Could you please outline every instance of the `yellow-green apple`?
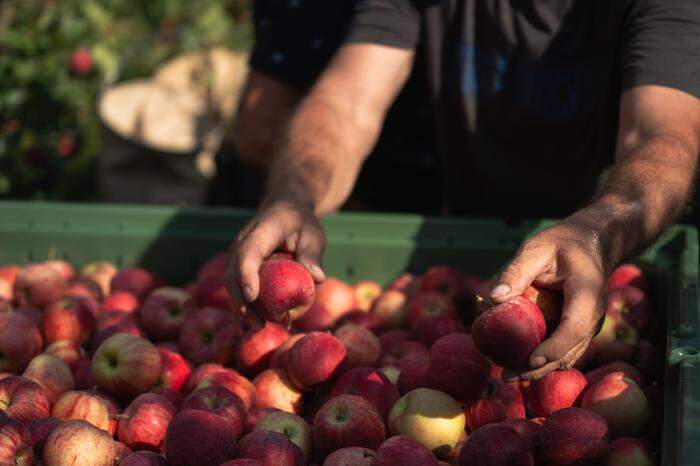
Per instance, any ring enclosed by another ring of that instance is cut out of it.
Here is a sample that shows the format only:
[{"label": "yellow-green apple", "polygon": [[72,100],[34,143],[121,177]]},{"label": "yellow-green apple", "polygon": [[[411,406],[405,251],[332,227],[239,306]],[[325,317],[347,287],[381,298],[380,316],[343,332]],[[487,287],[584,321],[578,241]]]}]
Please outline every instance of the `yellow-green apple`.
[{"label": "yellow-green apple", "polygon": [[417,388],[400,398],[389,413],[387,424],[392,435],[404,435],[414,438],[433,451],[437,457],[444,457],[457,443],[466,425],[465,415],[460,404],[453,398],[441,391],[425,388]]},{"label": "yellow-green apple", "polygon": [[86,352],[80,345],[78,342],[71,340],[60,340],[50,344],[44,349],[44,353],[55,357],[67,364],[71,371],[74,371],[79,360],[86,357]]},{"label": "yellow-green apple", "polygon": [[399,393],[403,395],[417,388],[424,388],[429,386],[429,381],[427,377],[430,363],[430,359],[428,355],[421,354],[408,363],[401,369],[398,377],[397,386]]},{"label": "yellow-green apple", "polygon": [[325,458],[322,466],[370,466],[375,455],[375,451],[362,447],[346,447],[335,451]]},{"label": "yellow-green apple", "polygon": [[110,285],[110,293],[121,291],[131,292],[140,302],[143,302],[150,293],[155,289],[164,285],[164,280],[153,273],[141,268],[136,267],[120,269],[112,278]]},{"label": "yellow-green apple", "polygon": [[195,391],[211,386],[220,386],[227,389],[239,397],[244,402],[247,411],[256,405],[257,398],[256,389],[253,383],[237,372],[232,369],[225,369],[225,370],[213,372],[203,378],[197,386]]},{"label": "yellow-green apple", "polygon": [[24,377],[18,376],[9,376],[0,379],[0,410],[10,417],[25,424],[37,419],[49,416],[50,402],[45,389],[35,382]]},{"label": "yellow-green apple", "polygon": [[547,418],[544,423],[540,438],[542,456],[545,464],[553,466],[584,465],[603,465],[609,454],[609,436],[607,423],[602,417],[591,411],[575,407],[571,407],[558,411]]},{"label": "yellow-green apple", "polygon": [[457,333],[444,336],[436,341],[430,351],[430,363],[428,373],[428,377],[433,388],[443,391],[460,401],[468,403],[479,397],[482,392],[490,371],[490,364],[478,351],[470,335]]},{"label": "yellow-green apple", "polygon": [[138,451],[127,456],[119,462],[119,466],[168,466],[168,463],[164,457],[152,451]]},{"label": "yellow-green apple", "polygon": [[70,420],[57,427],[47,438],[43,450],[43,465],[48,466],[63,466],[70,465],[93,466],[105,466],[114,464],[116,453],[114,441],[109,433],[95,427],[89,423],[81,420]]},{"label": "yellow-green apple", "polygon": [[172,341],[177,340],[183,323],[188,315],[195,311],[196,303],[189,293],[180,288],[172,287],[161,287],[151,292],[142,305],[139,312],[140,322],[142,327],[151,339],[159,341]]},{"label": "yellow-green apple", "polygon": [[194,392],[185,399],[181,407],[182,410],[191,409],[207,411],[220,416],[228,420],[230,424],[235,439],[239,438],[243,435],[246,425],[246,407],[243,401],[237,395],[225,388],[220,386],[210,386]]},{"label": "yellow-green apple", "polygon": [[51,343],[62,340],[73,340],[83,344],[87,343],[90,339],[95,329],[95,318],[89,307],[85,298],[72,296],[64,296],[49,304],[44,313],[42,324],[43,333],[46,343]]},{"label": "yellow-green apple", "polygon": [[494,423],[482,426],[469,435],[461,450],[459,458],[459,466],[529,466],[529,452],[524,440],[516,430],[506,425]]},{"label": "yellow-green apple", "polygon": [[607,422],[611,437],[635,436],[641,434],[647,425],[651,416],[651,407],[644,393],[636,383],[622,372],[614,372],[607,375],[586,390],[581,401],[581,407],[594,412],[601,416]]},{"label": "yellow-green apple", "polygon": [[242,438],[236,448],[235,457],[240,458],[255,459],[265,466],[301,466],[305,464],[304,456],[298,446],[296,445],[285,436],[277,432],[267,431],[257,431],[249,434]]},{"label": "yellow-green apple", "polygon": [[59,396],[66,392],[75,388],[74,378],[69,367],[61,360],[53,356],[45,354],[40,354],[33,358],[25,369],[23,376],[41,385],[45,390],[51,403],[55,402]]},{"label": "yellow-green apple", "polygon": [[389,412],[399,398],[399,393],[395,385],[379,370],[372,367],[358,367],[347,371],[337,380],[333,387],[331,394],[332,397],[344,394],[361,396],[373,405],[379,412],[384,420],[387,418]]},{"label": "yellow-green apple", "polygon": [[235,436],[228,419],[212,412],[192,409],[185,409],[176,414],[167,429],[165,448],[166,459],[171,466],[217,466],[226,461],[234,458]]},{"label": "yellow-green apple", "polygon": [[279,411],[268,414],[258,421],[252,432],[267,431],[277,432],[284,435],[300,449],[306,461],[311,458],[312,452],[312,437],[311,428],[307,422],[302,418],[294,414],[281,411]]},{"label": "yellow-green apple", "polygon": [[161,346],[157,346],[161,359],[161,367],[160,374],[155,386],[159,388],[172,390],[179,393],[183,386],[192,373],[190,366],[184,358],[178,353],[165,348]]},{"label": "yellow-green apple", "polygon": [[0,464],[6,465],[27,466],[34,464],[33,460],[32,439],[30,434],[25,426],[20,422],[0,413]]},{"label": "yellow-green apple", "polygon": [[254,311],[264,320],[279,323],[287,323],[298,319],[308,310],[314,300],[315,291],[313,278],[307,268],[298,262],[287,259],[266,259],[259,268],[259,279],[260,287],[258,296],[251,306]]},{"label": "yellow-green apple", "polygon": [[190,393],[194,390],[204,377],[214,372],[225,370],[225,367],[216,363],[205,363],[194,368],[194,369],[182,387],[182,392],[186,395]]},{"label": "yellow-green apple", "polygon": [[240,339],[237,343],[234,354],[234,358],[237,368],[245,373],[254,375],[268,368],[274,352],[289,338],[289,332],[283,327],[272,322],[265,322],[262,328],[248,330]]},{"label": "yellow-green apple", "polygon": [[500,422],[506,419],[521,419],[525,418],[526,410],[524,399],[521,391],[518,387],[504,383],[496,379],[489,379],[486,383],[483,393],[479,399],[466,405],[464,410],[466,415],[467,424],[470,431],[474,431],[483,425]]},{"label": "yellow-green apple", "polygon": [[378,362],[381,355],[381,347],[380,342],[373,332],[362,327],[352,324],[345,324],[335,329],[334,334],[343,345],[346,351],[348,367],[353,368],[353,367],[372,366]]},{"label": "yellow-green apple", "polygon": [[319,457],[324,458],[333,451],[346,447],[357,446],[372,449],[377,449],[385,439],[385,428],[383,420],[376,408],[362,397],[353,395],[341,395],[330,398],[317,413],[313,422],[313,437],[316,453]]},{"label": "yellow-green apple", "polygon": [[294,321],[294,327],[302,331],[312,331],[325,330],[333,327],[339,319],[347,313],[355,309],[355,298],[353,288],[347,284],[335,278],[327,278],[325,281],[317,285],[315,291],[315,299],[312,305],[301,318]]},{"label": "yellow-green apple", "polygon": [[0,313],[0,371],[7,371],[15,373],[21,373],[32,358],[41,352],[42,344],[42,337],[36,325],[27,317],[15,312],[7,312],[5,313]]},{"label": "yellow-green apple", "polygon": [[81,270],[81,275],[88,277],[94,280],[100,287],[104,296],[110,295],[111,289],[111,280],[118,271],[116,267],[112,263],[105,261],[97,261],[86,264]]},{"label": "yellow-green apple", "polygon": [[126,333],[119,333],[108,338],[98,347],[93,356],[92,363],[92,372],[98,387],[113,396],[121,398],[132,398],[151,389],[159,378],[161,367],[161,360],[160,355],[156,347],[146,339]]},{"label": "yellow-green apple", "polygon": [[135,295],[126,291],[115,291],[106,297],[102,303],[101,307],[102,313],[111,312],[121,312],[127,314],[135,314],[139,307],[139,302]]},{"label": "yellow-green apple", "polygon": [[84,391],[68,391],[61,396],[54,404],[51,411],[51,416],[64,421],[75,419],[83,420],[105,431],[112,432],[112,421],[107,401],[95,393]]},{"label": "yellow-green apple", "polygon": [[645,442],[637,438],[626,437],[622,437],[615,440],[610,443],[610,455],[608,459],[607,466],[653,466],[656,464]]},{"label": "yellow-green apple", "polygon": [[381,285],[372,280],[360,280],[353,285],[355,297],[355,308],[361,311],[365,312],[369,311],[374,301],[382,292]]},{"label": "yellow-green apple", "polygon": [[291,347],[300,339],[306,334],[304,333],[298,333],[289,336],[285,341],[281,343],[277,349],[274,352],[270,360],[270,368],[277,369],[286,370],[289,354]]},{"label": "yellow-green apple", "polygon": [[479,316],[472,325],[472,335],[476,346],[483,355],[496,364],[506,368],[526,366],[531,353],[542,341],[546,334],[546,325],[544,317],[539,307],[531,301],[521,296],[518,296],[498,305]]},{"label": "yellow-green apple", "polygon": [[256,406],[263,408],[274,408],[286,412],[297,414],[301,412],[303,407],[303,396],[301,392],[289,379],[285,371],[278,369],[267,369],[256,376],[252,381],[254,386],[257,397],[257,401]]},{"label": "yellow-green apple", "polygon": [[378,319],[380,328],[389,329],[394,329],[402,327],[406,321],[407,313],[407,296],[405,292],[395,289],[388,289],[381,293],[374,301],[370,309],[370,313]]},{"label": "yellow-green apple", "polygon": [[406,305],[407,309],[406,321],[409,327],[414,325],[417,320],[423,317],[436,316],[442,316],[457,317],[456,309],[451,299],[437,292],[422,292],[417,295],[409,299]]},{"label": "yellow-green apple", "polygon": [[182,355],[196,365],[212,362],[222,364],[226,364],[232,361],[236,341],[243,335],[243,330],[240,324],[230,312],[212,307],[203,307],[192,313],[185,319],[179,335],[179,347]]},{"label": "yellow-green apple", "polygon": [[296,342],[289,351],[289,358],[287,364],[287,372],[291,381],[299,388],[307,390],[327,382],[331,382],[346,369],[347,361],[347,354],[343,345],[335,336],[322,332],[310,332]]},{"label": "yellow-green apple", "polygon": [[252,432],[259,421],[268,414],[275,412],[281,412],[276,408],[257,407],[252,409],[247,412],[246,421],[245,434]]},{"label": "yellow-green apple", "polygon": [[13,287],[13,296],[18,305],[22,307],[35,307],[41,309],[57,299],[64,293],[67,288],[67,281],[53,266],[44,263],[26,265],[17,273]]},{"label": "yellow-green apple", "polygon": [[138,396],[130,403],[119,417],[117,428],[117,436],[119,440],[133,450],[148,450],[162,453],[164,449],[165,434],[169,424],[177,412],[177,408],[164,396],[152,393],[145,393]]},{"label": "yellow-green apple", "polygon": [[559,410],[573,406],[578,404],[582,395],[588,384],[586,377],[579,371],[575,369],[567,369],[569,370],[554,371],[537,380],[531,382],[528,392],[530,405],[538,416],[546,417]]},{"label": "yellow-green apple", "polygon": [[410,437],[401,435],[397,435],[386,440],[376,451],[375,456],[371,463],[371,466],[438,466],[438,462],[431,450],[416,440]]},{"label": "yellow-green apple", "polygon": [[639,340],[637,330],[623,319],[619,314],[610,313],[606,313],[603,325],[599,332],[593,339],[591,345],[593,349],[594,358],[598,365],[600,365],[618,360],[623,360],[628,361],[632,359],[637,351]]},{"label": "yellow-green apple", "polygon": [[631,325],[641,334],[646,331],[654,314],[653,307],[645,292],[638,288],[633,286],[624,286],[608,292],[607,309],[607,313],[618,313],[625,321]]},{"label": "yellow-green apple", "polygon": [[401,369],[395,365],[382,365],[379,369],[395,386],[398,382],[401,371]]},{"label": "yellow-green apple", "polygon": [[623,264],[614,269],[608,278],[607,283],[608,290],[614,290],[624,286],[633,286],[645,291],[649,290],[649,285],[643,272],[639,266],[627,263],[629,264]]}]

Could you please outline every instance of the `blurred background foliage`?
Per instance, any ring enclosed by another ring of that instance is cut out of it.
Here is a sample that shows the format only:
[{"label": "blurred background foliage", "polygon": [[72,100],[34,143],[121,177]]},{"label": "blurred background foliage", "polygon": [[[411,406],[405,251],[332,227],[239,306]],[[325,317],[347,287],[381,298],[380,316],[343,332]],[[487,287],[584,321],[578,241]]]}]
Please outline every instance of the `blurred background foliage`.
[{"label": "blurred background foliage", "polygon": [[17,198],[67,200],[91,200],[96,198],[95,160],[100,149],[100,127],[95,108],[95,100],[101,88],[119,81],[150,75],[159,64],[181,53],[221,46],[242,49],[249,47],[252,37],[249,1],[242,0],[0,0],[0,198]]}]

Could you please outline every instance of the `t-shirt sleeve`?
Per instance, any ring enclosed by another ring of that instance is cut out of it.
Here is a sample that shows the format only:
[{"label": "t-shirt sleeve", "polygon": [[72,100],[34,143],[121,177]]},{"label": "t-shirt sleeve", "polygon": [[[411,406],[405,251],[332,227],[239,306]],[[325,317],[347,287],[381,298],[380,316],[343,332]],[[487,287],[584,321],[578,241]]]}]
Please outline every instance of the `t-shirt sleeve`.
[{"label": "t-shirt sleeve", "polygon": [[303,89],[307,88],[313,84],[345,37],[348,26],[352,18],[356,0],[254,0],[253,5],[253,18],[255,30],[255,40],[250,60],[251,68]]},{"label": "t-shirt sleeve", "polygon": [[372,43],[407,49],[411,49],[415,47],[419,39],[421,19],[419,8],[411,0],[360,0],[356,6],[354,17],[345,39],[345,43]]},{"label": "t-shirt sleeve", "polygon": [[700,3],[696,0],[633,0],[629,14],[626,18],[622,54],[622,84],[624,90],[641,85],[658,85],[674,88],[688,93],[700,98]]}]

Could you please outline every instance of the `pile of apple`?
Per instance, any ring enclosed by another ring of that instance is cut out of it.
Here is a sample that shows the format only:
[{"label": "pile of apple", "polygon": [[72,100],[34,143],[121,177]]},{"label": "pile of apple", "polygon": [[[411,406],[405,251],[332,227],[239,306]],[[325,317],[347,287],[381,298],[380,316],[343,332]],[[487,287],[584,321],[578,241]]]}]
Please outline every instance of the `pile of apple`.
[{"label": "pile of apple", "polygon": [[658,438],[663,360],[659,322],[647,297],[648,285],[639,267],[624,264],[611,275],[608,307],[604,325],[584,358],[572,369],[554,372],[535,382],[508,381],[507,370],[525,366],[532,350],[554,330],[561,314],[562,298],[560,292],[530,287],[524,295],[492,308],[474,298],[487,293],[491,284],[447,266],[432,266],[421,276],[401,275],[385,289],[368,279],[350,285],[332,277],[316,286],[306,270],[286,254],[276,254],[260,268],[260,295],[245,314],[231,302],[223,282],[226,257],[221,253],[202,265],[194,282],[181,288],[166,285],[157,274],[140,268],[118,269],[107,261],[88,264],[78,273],[64,260],[0,268],[0,464],[62,466],[161,465],[184,466],[293,466],[310,464],[328,466],[409,466],[654,465],[650,450]]}]

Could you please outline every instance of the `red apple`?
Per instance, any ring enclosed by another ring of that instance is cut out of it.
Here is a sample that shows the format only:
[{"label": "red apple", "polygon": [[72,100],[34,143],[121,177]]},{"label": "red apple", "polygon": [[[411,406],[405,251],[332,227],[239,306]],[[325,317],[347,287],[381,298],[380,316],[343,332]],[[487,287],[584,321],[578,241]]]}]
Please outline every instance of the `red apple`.
[{"label": "red apple", "polygon": [[184,398],[183,394],[177,391],[159,386],[155,386],[149,393],[154,393],[162,396],[169,400],[172,404],[178,408],[182,405]]},{"label": "red apple", "polygon": [[399,398],[399,393],[395,385],[381,371],[371,367],[358,367],[347,371],[338,379],[334,385],[331,393],[331,397],[342,395],[356,395],[362,397],[373,405],[385,420],[389,412]]},{"label": "red apple", "polygon": [[355,446],[377,449],[385,439],[385,428],[381,415],[371,404],[362,397],[351,395],[340,395],[330,399],[323,405],[314,418],[313,427],[314,446],[318,455],[323,458],[332,452],[341,448]]},{"label": "red apple", "polygon": [[608,292],[607,313],[619,313],[625,321],[631,325],[640,333],[645,332],[654,314],[653,307],[645,292],[638,288],[631,286],[624,286]]},{"label": "red apple", "polygon": [[651,417],[651,407],[644,393],[634,381],[626,376],[623,372],[614,372],[605,376],[586,391],[581,401],[581,407],[599,414],[608,423],[611,437],[634,436],[643,432]]},{"label": "red apple", "polygon": [[202,264],[197,273],[197,280],[203,280],[212,277],[222,277],[226,274],[226,269],[229,254],[226,252],[220,252],[215,255]]},{"label": "red apple", "polygon": [[136,314],[131,314],[121,311],[102,311],[96,322],[95,331],[99,332],[108,328],[119,325],[126,326],[134,326],[139,327],[135,315]]},{"label": "red apple", "polygon": [[437,265],[427,269],[421,278],[421,291],[426,292],[433,292],[441,294],[449,298],[454,297],[465,285],[465,277],[462,272],[452,267],[445,265]]},{"label": "red apple", "polygon": [[0,313],[0,371],[7,371],[15,373],[19,373],[23,371],[31,359],[41,352],[42,342],[42,338],[35,324],[27,317],[15,312],[10,312],[6,313]]},{"label": "red apple", "polygon": [[355,308],[355,300],[353,288],[347,284],[335,278],[327,278],[324,282],[316,286],[314,303],[303,316],[294,322],[294,326],[298,329],[304,331],[324,330],[333,327],[341,317]]},{"label": "red apple", "polygon": [[506,419],[524,419],[526,414],[525,403],[521,391],[513,385],[507,384],[495,379],[489,379],[486,384],[484,391],[479,399],[465,406],[465,410],[468,426],[470,431],[474,431],[482,426],[493,423],[498,423]]},{"label": "red apple", "polygon": [[577,405],[588,383],[585,376],[579,371],[575,369],[567,369],[569,370],[555,371],[551,372],[540,379],[534,381],[530,384],[529,391],[529,395],[530,403],[535,413],[540,416],[546,417],[559,410]]},{"label": "red apple", "polygon": [[151,389],[159,378],[161,367],[161,359],[157,348],[147,340],[127,333],[118,333],[105,340],[94,353],[92,363],[92,371],[98,387],[111,395],[123,398],[132,398]]},{"label": "red apple", "polygon": [[124,291],[115,291],[104,299],[102,306],[102,312],[121,312],[127,314],[133,314],[139,309],[139,302],[135,295],[130,292]]},{"label": "red apple", "polygon": [[247,412],[245,433],[249,433],[252,432],[259,421],[268,414],[275,412],[279,412],[278,408],[269,408],[257,407],[252,409]]},{"label": "red apple", "polygon": [[5,304],[9,306],[11,302],[14,299],[13,294],[13,286],[10,281],[0,277],[0,299],[2,299]]},{"label": "red apple", "polygon": [[148,450],[162,453],[165,448],[164,444],[167,427],[177,412],[177,408],[167,399],[160,395],[152,393],[145,393],[135,398],[126,408],[119,418],[117,429],[117,435],[120,441],[133,450]]},{"label": "red apple", "polygon": [[326,333],[318,332],[311,332],[296,342],[290,350],[287,371],[292,382],[301,389],[309,389],[320,384],[331,381],[343,371],[347,363],[346,351],[342,343],[335,337]]},{"label": "red apple", "polygon": [[454,333],[466,333],[462,324],[453,317],[447,316],[428,316],[417,319],[411,327],[410,331],[411,339],[423,343],[429,348],[442,336]]},{"label": "red apple", "polygon": [[179,412],[173,419],[168,427],[166,436],[165,449],[167,461],[172,466],[217,466],[226,461],[234,458],[235,436],[228,419],[211,412],[192,409],[187,409]]},{"label": "red apple", "polygon": [[481,427],[469,435],[461,450],[459,458],[459,466],[529,466],[529,452],[524,440],[517,431],[503,424],[488,424]]},{"label": "red apple", "polygon": [[67,281],[55,268],[50,265],[44,264],[31,264],[26,266],[20,270],[15,279],[13,290],[14,297],[18,305],[22,307],[35,307],[41,309],[61,296],[67,288]]},{"label": "red apple", "polygon": [[67,262],[63,260],[51,260],[44,262],[44,264],[53,268],[58,272],[68,281],[75,276],[75,272],[72,266]]},{"label": "red apple", "polygon": [[626,322],[618,315],[607,313],[602,328],[592,341],[593,352],[595,361],[600,365],[617,360],[631,360],[634,356],[638,347],[638,333],[634,327]]},{"label": "red apple", "polygon": [[242,438],[236,449],[236,457],[240,458],[255,459],[265,466],[301,466],[305,464],[303,453],[299,448],[284,435],[277,432],[267,431],[258,431],[249,434]]},{"label": "red apple", "polygon": [[289,351],[295,343],[305,335],[305,333],[297,333],[288,337],[285,341],[280,344],[274,352],[270,360],[270,368],[277,369],[286,370],[289,357]]},{"label": "red apple", "polygon": [[405,322],[407,315],[407,296],[405,292],[395,289],[388,289],[381,293],[374,301],[370,309],[370,313],[378,319],[380,328],[390,329],[402,327]]},{"label": "red apple", "polygon": [[402,291],[418,291],[420,288],[420,278],[411,273],[407,272],[400,275],[393,280],[387,287],[387,289],[397,290]]},{"label": "red apple", "polygon": [[156,387],[161,388],[168,389],[179,392],[192,372],[191,368],[185,359],[178,353],[159,346],[157,348],[161,358],[161,369],[159,377],[156,383]]},{"label": "red apple", "polygon": [[87,343],[90,339],[95,328],[95,319],[85,298],[70,296],[64,296],[53,302],[47,307],[43,317],[42,325],[44,338],[47,343],[51,343],[62,340],[73,340],[83,344]]},{"label": "red apple", "polygon": [[428,387],[430,383],[427,377],[430,363],[430,359],[428,355],[423,355],[421,354],[401,369],[398,377],[397,386],[399,392],[403,395],[415,389],[420,388]]},{"label": "red apple", "polygon": [[35,382],[44,388],[48,396],[51,403],[55,403],[59,396],[66,392],[75,388],[75,381],[70,369],[63,361],[53,356],[45,354],[40,354],[31,360],[24,372],[23,376]]},{"label": "red apple", "polygon": [[347,447],[335,451],[325,458],[322,466],[370,466],[375,455],[375,451],[362,447]]},{"label": "red apple", "polygon": [[410,437],[401,435],[392,437],[383,442],[375,454],[375,456],[371,463],[371,466],[438,466],[438,462],[433,453],[426,447],[416,440]]},{"label": "red apple", "polygon": [[88,422],[98,428],[112,433],[112,421],[109,408],[106,400],[95,393],[80,391],[68,391],[59,397],[53,406],[51,413],[52,417],[65,421],[73,419],[79,419]]},{"label": "red apple", "polygon": [[253,430],[255,432],[273,431],[284,435],[300,449],[304,458],[308,461],[312,453],[312,435],[311,428],[307,422],[302,418],[294,414],[280,411],[268,414],[258,422]]},{"label": "red apple", "polygon": [[89,389],[97,386],[92,372],[92,361],[86,357],[83,357],[76,362],[73,372],[76,388],[82,390]]},{"label": "red apple", "polygon": [[164,457],[154,452],[148,451],[138,451],[127,456],[119,462],[119,466],[168,466],[168,463]]},{"label": "red apple", "polygon": [[450,299],[439,293],[435,292],[423,292],[411,298],[407,304],[407,322],[409,326],[413,326],[417,320],[423,317],[428,317],[443,316],[456,317],[457,313],[454,305]]},{"label": "red apple", "polygon": [[31,435],[23,424],[0,413],[0,464],[7,465],[29,466],[35,463],[33,461],[32,440]]},{"label": "red apple", "polygon": [[543,425],[542,433],[540,437],[542,454],[545,464],[553,466],[584,465],[596,466],[604,463],[608,456],[608,427],[606,421],[596,413],[581,408],[571,407],[558,411],[547,418]]},{"label": "red apple", "polygon": [[622,264],[613,271],[608,278],[607,284],[608,290],[614,290],[626,286],[633,286],[645,291],[649,290],[649,286],[643,272],[637,265],[631,264]]},{"label": "red apple", "polygon": [[606,465],[613,466],[653,466],[656,464],[645,442],[637,438],[623,437],[615,440],[610,443],[610,456]]},{"label": "red apple", "polygon": [[45,442],[49,435],[59,426],[64,422],[60,420],[52,417],[43,418],[37,419],[27,424],[27,429],[31,437],[31,442],[33,450],[34,458],[36,460],[40,459],[42,455]]},{"label": "red apple", "polygon": [[537,305],[522,297],[515,297],[491,309],[478,317],[472,325],[472,333],[475,345],[483,355],[498,365],[505,367],[518,367],[525,366],[531,353],[544,339],[546,332],[546,326],[543,314]]},{"label": "red apple", "polygon": [[531,301],[539,307],[545,319],[548,328],[553,328],[559,320],[561,316],[563,305],[563,294],[561,291],[557,291],[535,286],[529,286],[521,296]]},{"label": "red apple", "polygon": [[353,324],[344,324],[336,329],[334,333],[335,337],[342,343],[346,351],[348,367],[374,366],[378,361],[381,355],[381,347],[379,339],[369,330]]},{"label": "red apple", "polygon": [[75,276],[68,281],[68,288],[66,294],[73,296],[79,296],[97,302],[101,302],[103,299],[103,295],[102,290],[99,284],[91,278],[84,276]]},{"label": "red apple", "polygon": [[205,307],[212,307],[229,311],[236,311],[241,307],[232,301],[231,297],[226,287],[225,278],[221,277],[207,277],[197,282],[194,294],[196,300],[199,305]]},{"label": "red apple", "polygon": [[461,401],[469,403],[479,397],[483,390],[490,371],[490,365],[477,350],[470,335],[462,334],[451,334],[440,338],[432,347],[430,353],[430,364],[428,372],[428,377],[433,387],[446,393]]},{"label": "red apple", "polygon": [[177,340],[186,317],[195,311],[196,305],[192,297],[182,289],[173,287],[162,287],[153,291],[144,302],[139,313],[141,326],[152,339],[160,341],[170,341]]},{"label": "red apple", "polygon": [[85,357],[85,351],[79,344],[79,343],[72,340],[59,340],[49,345],[44,349],[44,353],[56,357],[62,361],[73,371],[81,358]]},{"label": "red apple", "polygon": [[625,376],[632,379],[641,387],[647,387],[644,378],[637,368],[624,361],[614,361],[605,365],[592,370],[585,374],[586,379],[589,387],[593,385],[609,374],[615,372],[623,372]]},{"label": "red apple", "polygon": [[382,292],[381,285],[372,280],[360,280],[353,285],[355,296],[355,307],[360,310],[365,312],[369,311],[374,301]]},{"label": "red apple", "polygon": [[388,426],[392,435],[406,435],[415,439],[431,450],[439,458],[443,457],[448,454],[451,449],[455,447],[465,429],[466,420],[461,405],[453,398],[441,391],[425,388],[419,388],[408,393],[399,399],[392,409],[388,417]]},{"label": "red apple", "polygon": [[264,463],[255,459],[245,458],[238,458],[240,459],[231,460],[223,463],[218,466],[264,466]]},{"label": "red apple", "polygon": [[372,331],[377,330],[380,326],[380,321],[375,315],[365,311],[356,310],[347,313],[338,321],[338,325],[351,324],[357,325]]},{"label": "red apple", "polygon": [[220,386],[227,389],[239,397],[244,402],[247,411],[255,406],[257,401],[257,395],[255,386],[247,379],[234,370],[230,369],[214,372],[204,377],[197,386],[195,391],[211,386]]},{"label": "red apple", "polygon": [[253,383],[257,396],[257,407],[268,408],[274,408],[283,411],[297,414],[302,411],[303,403],[303,396],[300,390],[291,382],[286,374],[283,370],[275,369],[269,369],[260,373],[253,379]]},{"label": "red apple", "polygon": [[136,267],[120,269],[112,278],[110,286],[110,293],[121,291],[125,291],[131,293],[142,303],[150,293],[159,286],[163,286],[164,282],[161,278],[146,270]]},{"label": "red apple", "polygon": [[257,299],[252,304],[252,309],[263,319],[279,323],[286,323],[298,319],[308,310],[314,299],[314,280],[307,268],[298,262],[286,259],[267,259],[261,265],[259,271],[259,279],[260,287]]},{"label": "red apple", "polygon": [[186,395],[190,393],[194,390],[204,377],[212,373],[221,371],[227,369],[223,366],[215,363],[206,363],[196,367],[187,379],[182,388],[182,392]]},{"label": "red apple", "polygon": [[254,375],[268,368],[274,352],[289,338],[289,333],[280,325],[270,322],[265,322],[264,327],[257,329],[252,329],[245,333],[238,342],[235,350],[234,357],[237,367],[243,372]]},{"label": "red apple", "polygon": [[388,330],[382,333],[379,337],[380,342],[382,351],[382,355],[389,353],[391,353],[398,344],[404,341],[408,341],[410,337],[409,333],[405,330],[401,329],[391,329],[393,330]]},{"label": "red apple", "polygon": [[219,386],[210,386],[196,391],[189,395],[182,404],[181,410],[193,409],[211,412],[228,420],[236,440],[243,435],[246,425],[246,407],[242,399],[226,388]]},{"label": "red apple", "polygon": [[114,464],[116,454],[115,443],[108,432],[96,428],[89,423],[81,420],[71,420],[60,425],[48,436],[43,449],[43,465],[50,466],[79,465],[84,466],[105,466]]},{"label": "red apple", "polygon": [[528,464],[532,466],[539,463],[540,454],[539,450],[540,446],[540,437],[542,429],[541,424],[536,423],[531,420],[525,419],[510,419],[506,419],[500,423],[512,428],[518,432],[523,440],[528,451],[530,460]]},{"label": "red apple", "polygon": [[7,280],[12,287],[15,284],[16,277],[22,269],[19,265],[13,264],[7,264],[9,265],[0,266],[0,278]]},{"label": "red apple", "polygon": [[394,364],[401,368],[403,368],[410,362],[409,359],[425,356],[429,354],[429,350],[423,343],[412,341],[402,341],[395,344],[389,352],[384,352],[380,362],[381,365]]},{"label": "red apple", "polygon": [[243,330],[240,324],[229,312],[214,307],[204,307],[189,315],[184,322],[179,337],[179,346],[183,356],[197,365],[211,362],[226,364],[232,361],[236,341],[243,335]]},{"label": "red apple", "polygon": [[98,261],[86,264],[81,271],[81,275],[85,276],[92,279],[100,286],[103,296],[106,296],[110,294],[111,288],[110,284],[112,279],[118,270],[112,263],[105,261]]},{"label": "red apple", "polygon": [[16,376],[10,376],[0,379],[0,411],[4,411],[6,415],[16,420],[26,424],[36,419],[49,416],[50,401],[44,388],[35,382],[24,377]]},{"label": "red apple", "polygon": [[133,336],[145,338],[145,336],[137,324],[128,320],[124,320],[121,323],[113,325],[96,332],[92,340],[91,347],[94,351],[106,340],[116,334],[129,334]]}]

